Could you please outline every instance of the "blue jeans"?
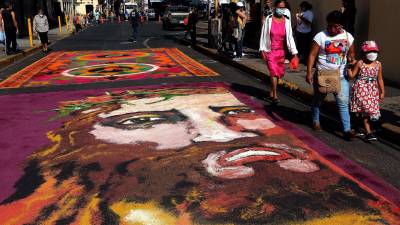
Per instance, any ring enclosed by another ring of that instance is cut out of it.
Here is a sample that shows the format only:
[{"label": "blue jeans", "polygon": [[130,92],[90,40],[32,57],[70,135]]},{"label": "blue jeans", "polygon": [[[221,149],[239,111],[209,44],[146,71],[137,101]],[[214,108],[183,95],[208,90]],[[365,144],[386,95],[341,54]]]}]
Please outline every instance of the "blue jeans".
[{"label": "blue jeans", "polygon": [[240,37],[239,38],[241,39],[236,39],[235,45],[236,51],[236,57],[237,57],[241,58],[243,55],[243,45],[245,33],[245,30],[239,28],[239,33]]},{"label": "blue jeans", "polygon": [[[339,93],[335,95],[336,102],[339,112],[344,132],[348,132],[351,131],[350,114],[349,109],[350,89],[350,85],[349,81],[345,78],[340,78],[341,84],[341,89]],[[326,96],[326,94],[323,94],[319,92],[315,82],[314,87],[314,94],[313,98],[311,112],[312,110],[312,119],[314,124],[319,123],[320,121],[320,107],[322,103]],[[316,80],[316,78],[313,79]]]}]

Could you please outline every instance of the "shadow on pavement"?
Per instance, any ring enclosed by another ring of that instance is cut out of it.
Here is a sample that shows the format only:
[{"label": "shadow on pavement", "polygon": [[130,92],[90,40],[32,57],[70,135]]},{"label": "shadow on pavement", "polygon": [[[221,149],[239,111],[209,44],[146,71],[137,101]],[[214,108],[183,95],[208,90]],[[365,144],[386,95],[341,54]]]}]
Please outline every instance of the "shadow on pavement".
[{"label": "shadow on pavement", "polygon": [[[251,86],[241,84],[233,83],[231,86],[232,90],[257,98],[259,100],[263,101],[264,105],[264,111],[269,117],[275,121],[288,121],[295,124],[310,127],[311,125],[311,114],[310,110],[300,110],[284,106],[282,103],[278,104],[274,104],[269,100],[267,99],[268,93],[264,90]],[[321,115],[321,123],[325,131],[334,135],[341,138],[343,136],[340,134],[341,128],[340,122],[334,120],[334,119]]]}]

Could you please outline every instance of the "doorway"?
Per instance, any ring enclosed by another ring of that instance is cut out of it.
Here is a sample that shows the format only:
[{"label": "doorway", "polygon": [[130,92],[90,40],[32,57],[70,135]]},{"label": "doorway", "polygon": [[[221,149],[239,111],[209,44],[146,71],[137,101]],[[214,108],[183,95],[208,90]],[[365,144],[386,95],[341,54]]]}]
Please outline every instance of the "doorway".
[{"label": "doorway", "polygon": [[86,8],[86,14],[87,14],[94,11],[94,9],[93,5],[87,5],[85,6]]}]

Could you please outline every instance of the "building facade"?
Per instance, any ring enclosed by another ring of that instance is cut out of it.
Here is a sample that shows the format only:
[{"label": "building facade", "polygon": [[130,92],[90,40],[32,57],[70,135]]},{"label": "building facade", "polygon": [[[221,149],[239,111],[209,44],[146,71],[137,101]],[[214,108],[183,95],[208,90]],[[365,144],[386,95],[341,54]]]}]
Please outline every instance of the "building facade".
[{"label": "building facade", "polygon": [[[14,10],[16,14],[17,19],[20,32],[20,35],[26,35],[28,32],[27,26],[27,22],[28,18],[32,18],[37,14],[39,9],[43,9],[49,20],[50,26],[57,26],[57,16],[64,16],[64,12],[61,6],[61,1],[53,0],[8,0],[8,2],[12,2]],[[4,6],[5,0],[0,0],[0,5]]]},{"label": "building facade", "polygon": [[101,1],[99,5],[99,0],[75,0],[75,13],[82,14],[86,14],[90,12],[93,12],[97,9],[101,9]]},{"label": "building facade", "polygon": [[63,13],[64,14],[70,16],[74,15],[75,9],[74,0],[57,0],[57,1],[60,5],[61,9]]}]

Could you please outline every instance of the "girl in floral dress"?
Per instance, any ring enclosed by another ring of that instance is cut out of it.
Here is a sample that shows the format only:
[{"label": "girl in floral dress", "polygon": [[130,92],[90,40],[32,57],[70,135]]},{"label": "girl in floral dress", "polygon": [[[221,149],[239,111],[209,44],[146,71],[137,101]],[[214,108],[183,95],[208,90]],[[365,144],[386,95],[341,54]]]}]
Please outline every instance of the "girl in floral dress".
[{"label": "girl in floral dress", "polygon": [[362,50],[364,56],[353,68],[349,68],[348,72],[349,78],[355,78],[352,88],[351,103],[351,112],[355,113],[362,117],[366,134],[365,139],[368,141],[376,141],[377,139],[371,131],[370,121],[376,121],[381,117],[379,104],[384,98],[384,84],[382,74],[382,64],[377,60],[379,49],[377,45],[374,41],[368,41],[363,43]]}]

